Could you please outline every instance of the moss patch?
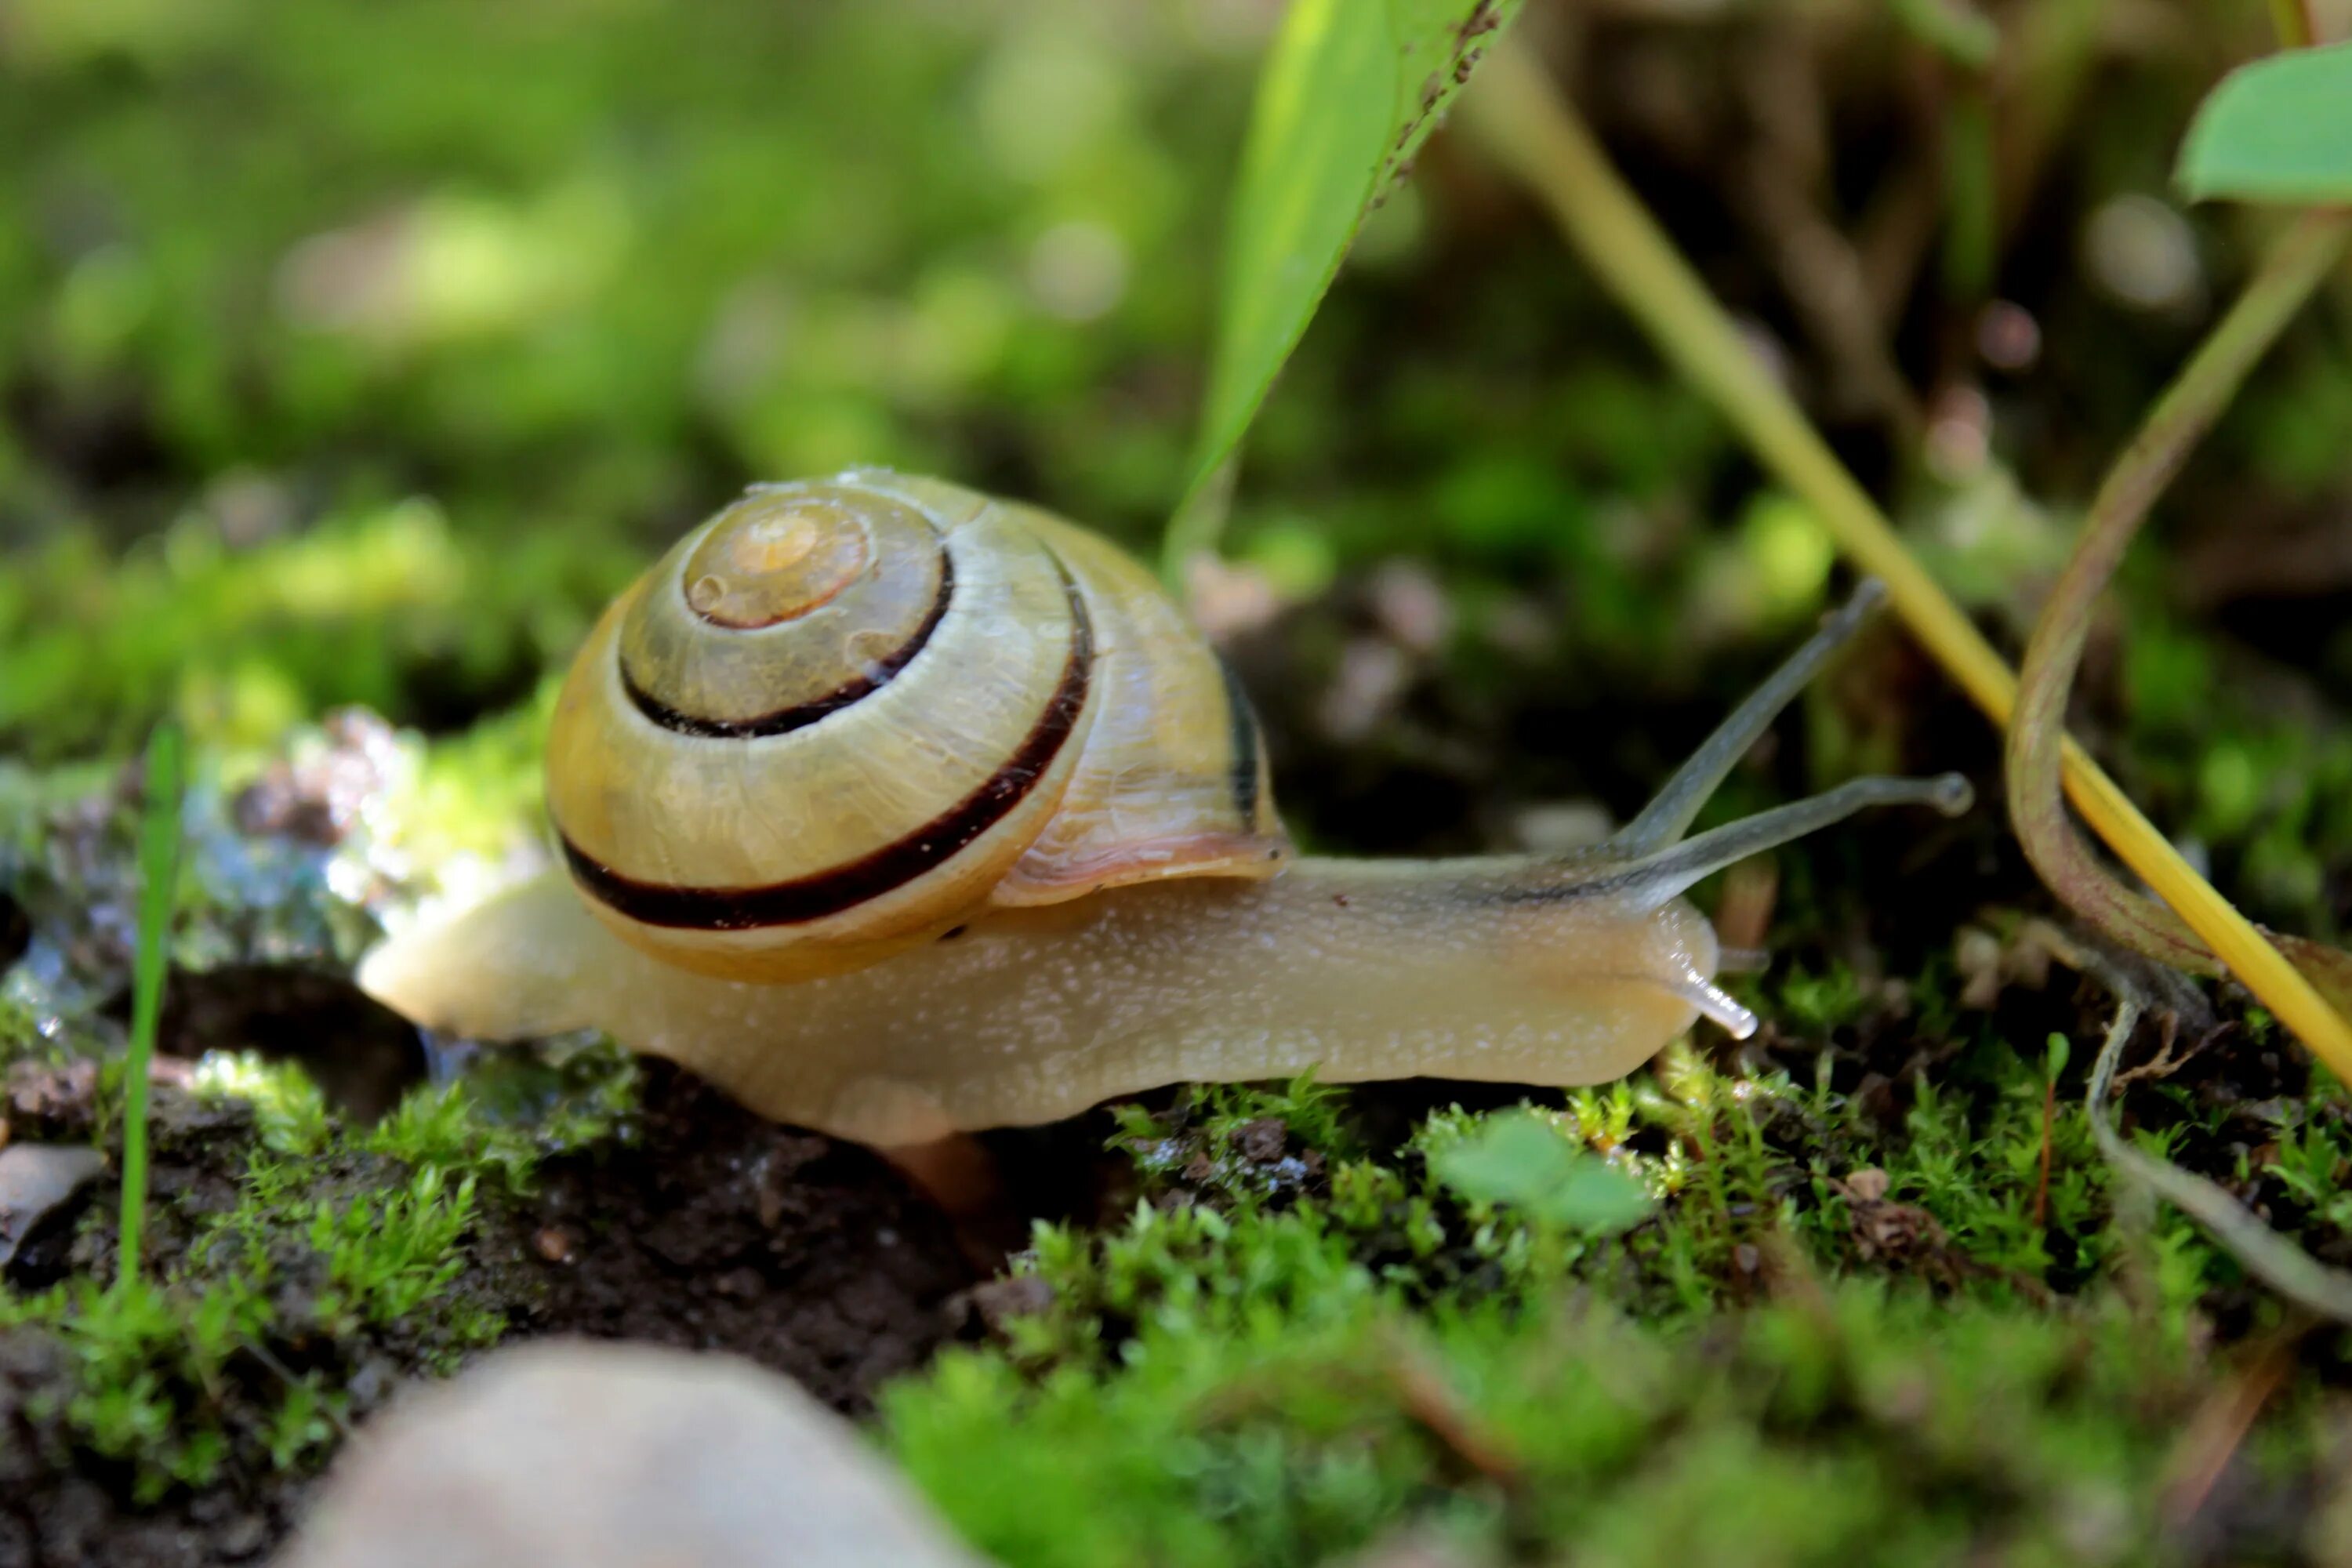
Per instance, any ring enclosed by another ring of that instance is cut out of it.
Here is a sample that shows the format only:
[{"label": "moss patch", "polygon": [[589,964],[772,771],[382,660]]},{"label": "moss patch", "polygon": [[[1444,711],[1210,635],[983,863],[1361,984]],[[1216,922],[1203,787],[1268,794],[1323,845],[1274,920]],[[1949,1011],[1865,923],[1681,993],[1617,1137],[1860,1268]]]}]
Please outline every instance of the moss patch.
[{"label": "moss patch", "polygon": [[[1441,1110],[1385,1145],[1367,1137],[1384,1091],[1199,1089],[1159,1113],[1122,1110],[1115,1146],[1136,1152],[1137,1206],[1108,1226],[1043,1226],[1007,1283],[989,1288],[992,1343],[955,1353],[884,1398],[886,1440],[961,1528],[1012,1565],[1108,1563],[1140,1538],[1170,1563],[1320,1563],[1409,1524],[1465,1542],[1474,1560],[1829,1562],[2291,1561],[2317,1547],[2336,1453],[2326,1383],[2346,1374],[2345,1342],[2280,1314],[2186,1223],[2121,1194],[2095,1154],[2078,1101],[2080,1064],[1985,1037],[1942,1089],[1921,1085],[1892,1126],[1869,1100],[1779,1075],[1742,1076],[1678,1050],[1654,1071],[1532,1111]],[[2329,1085],[2253,1110],[2200,1093],[2188,1068],[2132,1096],[2141,1142],[2225,1176],[2319,1252],[2346,1245],[2329,1193],[2352,1153],[2344,1098]],[[2253,1441],[2213,1436],[2212,1416],[2252,1380],[2269,1389],[2291,1371]],[[1647,1191],[1655,1212],[1558,1197],[1585,1170]],[[2249,1163],[2236,1140],[2248,1115],[2293,1122],[2274,1151]]]}]

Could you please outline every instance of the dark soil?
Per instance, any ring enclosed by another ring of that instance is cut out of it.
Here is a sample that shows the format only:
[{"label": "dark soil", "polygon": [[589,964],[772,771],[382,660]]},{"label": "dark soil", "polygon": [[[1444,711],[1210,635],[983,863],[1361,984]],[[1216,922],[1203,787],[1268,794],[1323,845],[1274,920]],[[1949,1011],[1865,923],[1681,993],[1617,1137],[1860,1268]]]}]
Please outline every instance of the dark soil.
[{"label": "dark soil", "polygon": [[531,1197],[509,1206],[487,1229],[485,1252],[507,1246],[529,1260],[532,1304],[521,1324],[524,1333],[577,1333],[740,1353],[785,1373],[843,1411],[861,1412],[877,1383],[918,1365],[969,1316],[963,1293],[976,1278],[948,1223],[887,1163],[862,1148],[761,1121],[682,1071],[649,1063],[638,1137],[551,1163]]}]

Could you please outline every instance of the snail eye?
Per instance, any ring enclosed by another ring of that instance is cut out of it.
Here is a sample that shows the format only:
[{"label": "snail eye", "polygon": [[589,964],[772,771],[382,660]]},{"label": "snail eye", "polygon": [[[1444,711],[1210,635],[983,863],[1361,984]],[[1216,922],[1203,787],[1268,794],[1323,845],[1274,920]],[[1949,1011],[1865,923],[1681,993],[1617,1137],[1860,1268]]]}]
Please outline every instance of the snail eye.
[{"label": "snail eye", "polygon": [[730,508],[690,555],[684,569],[688,606],[706,622],[730,629],[759,629],[799,617],[827,604],[868,568],[874,552],[867,527],[853,509],[827,497],[753,495]]}]

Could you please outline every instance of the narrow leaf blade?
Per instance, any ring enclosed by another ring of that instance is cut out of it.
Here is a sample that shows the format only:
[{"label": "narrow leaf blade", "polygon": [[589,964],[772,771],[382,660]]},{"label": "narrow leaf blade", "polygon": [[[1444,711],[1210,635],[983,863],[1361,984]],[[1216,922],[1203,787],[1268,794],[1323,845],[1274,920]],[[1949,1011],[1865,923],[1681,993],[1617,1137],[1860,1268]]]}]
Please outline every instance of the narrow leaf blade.
[{"label": "narrow leaf blade", "polygon": [[2175,181],[2192,201],[2216,198],[2316,205],[2352,203],[2352,42],[2272,56],[2233,70],[2205,100],[2191,124],[2178,163]]},{"label": "narrow leaf blade", "polygon": [[1235,449],[1279,371],[1303,334],[1369,212],[1410,167],[1411,160],[1519,0],[1295,0],[1263,68],[1230,215],[1222,300],[1199,441],[1170,544],[1171,561],[1213,542],[1214,521],[1200,521],[1202,491]]},{"label": "narrow leaf blade", "polygon": [[1387,0],[1393,44],[1400,57],[1391,142],[1382,159],[1375,204],[1406,176],[1420,149],[1473,74],[1479,59],[1518,10],[1522,0]]}]

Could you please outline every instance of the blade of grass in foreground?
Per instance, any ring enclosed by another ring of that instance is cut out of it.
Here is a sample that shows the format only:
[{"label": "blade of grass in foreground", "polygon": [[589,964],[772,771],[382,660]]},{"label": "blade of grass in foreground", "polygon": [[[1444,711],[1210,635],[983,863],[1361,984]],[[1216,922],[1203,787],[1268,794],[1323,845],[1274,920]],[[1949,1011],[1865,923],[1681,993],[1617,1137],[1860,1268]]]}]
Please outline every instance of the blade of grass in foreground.
[{"label": "blade of grass in foreground", "polygon": [[1218,320],[1200,430],[1188,481],[1166,534],[1162,568],[1178,587],[1185,562],[1215,547],[1223,510],[1212,490],[1291,352],[1297,346],[1367,216],[1408,173],[1412,158],[1521,0],[1294,0],[1262,68],[1231,207]]},{"label": "blade of grass in foreground", "polygon": [[132,1018],[124,1076],[124,1144],[116,1290],[133,1289],[139,1276],[148,1178],[149,1077],[159,1024],[170,922],[175,901],[179,857],[184,763],[182,737],[168,720],[154,731],[146,756],[143,813],[140,840],[141,889],[133,973]]}]

